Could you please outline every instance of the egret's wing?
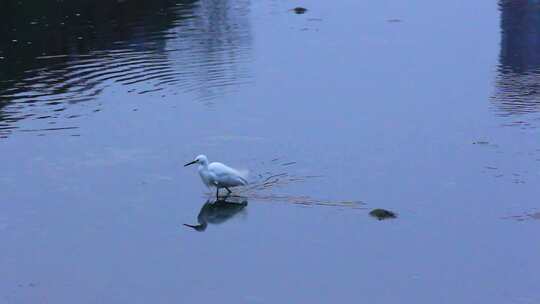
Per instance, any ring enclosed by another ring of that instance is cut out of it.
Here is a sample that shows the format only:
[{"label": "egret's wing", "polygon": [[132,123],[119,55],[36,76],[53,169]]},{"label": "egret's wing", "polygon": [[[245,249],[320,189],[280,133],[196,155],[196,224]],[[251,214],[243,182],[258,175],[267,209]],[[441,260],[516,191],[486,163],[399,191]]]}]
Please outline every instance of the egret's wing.
[{"label": "egret's wing", "polygon": [[221,163],[215,162],[210,164],[209,165],[209,169],[212,173],[216,175],[217,181],[222,184],[227,186],[231,186],[247,185],[248,183],[246,179],[243,174],[238,171]]}]

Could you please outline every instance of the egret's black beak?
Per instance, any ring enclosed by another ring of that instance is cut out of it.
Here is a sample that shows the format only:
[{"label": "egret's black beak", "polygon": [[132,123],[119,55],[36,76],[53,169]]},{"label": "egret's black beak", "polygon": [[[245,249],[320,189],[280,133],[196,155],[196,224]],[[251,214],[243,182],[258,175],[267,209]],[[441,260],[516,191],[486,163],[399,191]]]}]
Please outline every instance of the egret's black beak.
[{"label": "egret's black beak", "polygon": [[186,167],[193,164],[197,163],[197,161],[195,160],[193,161],[188,163],[183,166]]},{"label": "egret's black beak", "polygon": [[206,224],[192,225],[187,224],[183,224],[184,226],[192,228],[197,231],[201,232],[205,230],[207,226]]}]

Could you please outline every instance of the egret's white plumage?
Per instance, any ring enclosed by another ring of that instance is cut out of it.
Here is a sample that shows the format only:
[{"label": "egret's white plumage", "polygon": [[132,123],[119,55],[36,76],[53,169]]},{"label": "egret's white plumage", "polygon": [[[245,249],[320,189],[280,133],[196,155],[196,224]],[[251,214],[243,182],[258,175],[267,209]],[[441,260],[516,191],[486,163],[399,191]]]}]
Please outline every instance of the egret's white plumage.
[{"label": "egret's white plumage", "polygon": [[204,184],[208,187],[216,187],[216,196],[219,196],[219,188],[225,188],[230,194],[232,190],[228,189],[232,187],[247,185],[248,184],[245,175],[234,169],[218,162],[209,163],[208,158],[204,155],[200,155],[195,158],[195,160],[185,165],[186,166],[198,163],[198,172]]}]

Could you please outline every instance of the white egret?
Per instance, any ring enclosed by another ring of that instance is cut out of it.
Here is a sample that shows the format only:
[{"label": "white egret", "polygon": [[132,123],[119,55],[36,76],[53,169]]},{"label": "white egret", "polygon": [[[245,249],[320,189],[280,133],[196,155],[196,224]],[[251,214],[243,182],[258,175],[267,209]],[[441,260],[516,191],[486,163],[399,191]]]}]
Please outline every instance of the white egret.
[{"label": "white egret", "polygon": [[198,172],[204,184],[208,187],[216,187],[216,197],[219,197],[219,188],[225,188],[229,194],[233,192],[228,188],[239,186],[247,185],[248,183],[245,177],[240,172],[221,163],[217,162],[208,163],[208,158],[204,155],[200,155],[195,158],[195,160],[184,165],[184,167],[194,164],[198,164]]}]

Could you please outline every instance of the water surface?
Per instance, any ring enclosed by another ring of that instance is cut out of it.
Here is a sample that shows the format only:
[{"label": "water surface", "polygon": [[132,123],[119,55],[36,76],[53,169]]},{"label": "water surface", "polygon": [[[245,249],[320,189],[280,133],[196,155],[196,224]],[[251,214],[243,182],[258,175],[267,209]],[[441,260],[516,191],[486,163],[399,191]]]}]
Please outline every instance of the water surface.
[{"label": "water surface", "polygon": [[[447,3],[378,1],[315,1],[300,3],[280,1],[76,1],[7,1],[0,6],[4,26],[0,29],[0,125],[2,209],[0,216],[0,242],[5,245],[0,256],[0,303],[145,303],[154,302],[293,303],[366,302],[379,303],[537,303],[540,244],[537,240],[540,151],[538,140],[537,47],[540,6],[534,1],[457,1]],[[231,206],[212,203],[212,193],[204,189],[194,168],[181,167],[199,153],[250,172],[252,187],[238,192]],[[376,207],[398,212],[397,220],[377,221],[367,214]],[[301,16],[290,10],[298,5],[309,9]]]}]

